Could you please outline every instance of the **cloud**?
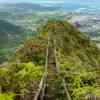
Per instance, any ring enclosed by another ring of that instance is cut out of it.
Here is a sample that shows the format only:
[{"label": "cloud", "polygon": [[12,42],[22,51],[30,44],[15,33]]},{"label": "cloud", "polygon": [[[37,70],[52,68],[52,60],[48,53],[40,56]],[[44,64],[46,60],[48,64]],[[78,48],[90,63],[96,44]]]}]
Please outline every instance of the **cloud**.
[{"label": "cloud", "polygon": [[0,0],[0,3],[16,3],[20,2],[18,3],[23,2],[27,2],[40,3],[63,3],[65,1],[63,0]]}]

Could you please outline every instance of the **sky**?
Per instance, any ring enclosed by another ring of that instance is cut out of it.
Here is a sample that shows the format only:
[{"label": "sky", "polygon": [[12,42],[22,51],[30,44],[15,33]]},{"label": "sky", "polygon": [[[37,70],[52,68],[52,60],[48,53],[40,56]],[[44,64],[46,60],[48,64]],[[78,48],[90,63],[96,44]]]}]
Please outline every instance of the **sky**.
[{"label": "sky", "polygon": [[100,3],[100,0],[63,0],[66,2],[74,3],[87,4],[93,4]]},{"label": "sky", "polygon": [[40,3],[80,3],[82,4],[93,3],[91,4],[96,3],[100,3],[100,0],[0,0],[0,3],[16,3],[27,2]]}]

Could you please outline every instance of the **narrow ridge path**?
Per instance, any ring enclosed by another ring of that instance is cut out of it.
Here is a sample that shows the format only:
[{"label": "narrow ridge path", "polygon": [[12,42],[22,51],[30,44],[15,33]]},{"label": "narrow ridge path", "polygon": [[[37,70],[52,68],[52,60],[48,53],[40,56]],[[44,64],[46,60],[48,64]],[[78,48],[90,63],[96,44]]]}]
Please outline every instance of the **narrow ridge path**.
[{"label": "narrow ridge path", "polygon": [[56,100],[56,96],[57,94],[56,91],[57,93],[55,86],[56,88],[55,84],[56,86],[56,81],[58,76],[57,73],[58,75],[55,61],[54,50],[53,46],[52,44],[50,48],[49,46],[49,56],[48,54],[49,58],[48,56],[48,62],[47,75],[47,80],[46,87],[45,96],[45,100]]},{"label": "narrow ridge path", "polygon": [[56,49],[56,44],[55,44],[53,39],[50,39],[50,37],[48,37],[48,46],[46,52],[46,59],[45,68],[45,72],[43,77],[43,81],[42,79],[40,86],[39,91],[36,96],[35,99],[32,100],[71,100],[69,96],[69,93],[68,93],[66,85],[64,79],[62,79],[62,78],[59,74],[59,64],[57,60],[56,50],[57,48]]}]

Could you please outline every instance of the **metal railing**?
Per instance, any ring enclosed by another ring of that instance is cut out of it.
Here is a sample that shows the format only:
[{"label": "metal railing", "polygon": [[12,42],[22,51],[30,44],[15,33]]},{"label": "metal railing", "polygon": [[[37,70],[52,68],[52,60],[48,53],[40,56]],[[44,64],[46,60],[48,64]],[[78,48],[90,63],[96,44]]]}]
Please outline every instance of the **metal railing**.
[{"label": "metal railing", "polygon": [[46,52],[45,66],[45,72],[42,79],[41,80],[38,91],[37,92],[34,99],[32,100],[40,100],[38,99],[43,100],[44,100],[45,91],[46,87],[47,75],[48,62],[49,50],[50,40],[50,36],[48,36],[48,40]]}]

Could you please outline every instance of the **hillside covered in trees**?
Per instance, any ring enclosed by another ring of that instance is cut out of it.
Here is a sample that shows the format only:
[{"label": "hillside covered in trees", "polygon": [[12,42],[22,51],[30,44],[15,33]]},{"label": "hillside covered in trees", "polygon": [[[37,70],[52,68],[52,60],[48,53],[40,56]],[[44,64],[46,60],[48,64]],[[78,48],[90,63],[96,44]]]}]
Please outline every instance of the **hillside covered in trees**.
[{"label": "hillside covered in trees", "polygon": [[19,26],[13,24],[9,22],[4,20],[0,20],[0,63],[1,63],[7,59],[7,55],[14,50],[14,48],[24,40],[25,40],[28,35],[27,34],[27,30]]},{"label": "hillside covered in trees", "polygon": [[[49,21],[44,25],[39,28],[36,35],[30,39],[21,44],[20,45],[13,54],[9,56],[8,61],[0,66],[0,96],[1,100],[31,100],[31,98],[34,98],[32,94],[33,92],[31,91],[37,91],[39,87],[39,84],[44,74],[45,70],[46,48],[47,50],[48,44],[48,37],[50,37],[50,42],[52,45],[52,41],[55,41],[56,53],[57,59],[59,63],[59,71],[58,76],[65,80],[66,84],[66,86],[72,99],[73,100],[88,100],[89,97],[93,97],[100,98],[100,49],[97,48],[95,44],[89,38],[85,33],[80,32],[78,29],[67,22],[55,20],[50,20],[52,21]],[[63,94],[63,88],[60,88],[60,96],[58,100],[67,100],[63,97],[62,92]],[[60,87],[61,83],[58,81],[57,85]]]}]

